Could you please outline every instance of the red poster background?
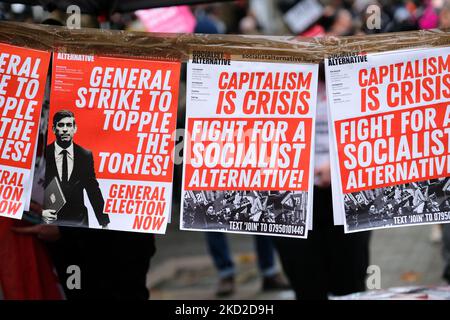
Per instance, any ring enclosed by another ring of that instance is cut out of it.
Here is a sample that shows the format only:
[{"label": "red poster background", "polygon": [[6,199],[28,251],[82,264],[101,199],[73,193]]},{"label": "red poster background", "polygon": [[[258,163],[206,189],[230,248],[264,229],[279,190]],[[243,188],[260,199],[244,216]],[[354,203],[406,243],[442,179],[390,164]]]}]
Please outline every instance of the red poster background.
[{"label": "red poster background", "polygon": [[[121,173],[99,172],[100,152],[110,152],[129,153],[137,155],[136,147],[138,142],[136,125],[129,131],[116,131],[112,130],[105,132],[103,128],[105,116],[102,112],[106,109],[91,108],[77,108],[75,104],[79,87],[91,88],[89,83],[91,72],[94,67],[136,68],[150,70],[152,74],[157,70],[171,70],[170,82],[172,97],[171,105],[167,112],[172,114],[168,128],[172,135],[176,130],[176,114],[178,102],[178,90],[180,67],[180,62],[170,62],[115,58],[99,56],[94,56],[94,62],[59,59],[55,52],[52,74],[52,91],[50,103],[50,115],[48,131],[48,145],[54,141],[54,135],[52,131],[52,118],[57,110],[66,109],[74,112],[77,126],[77,132],[74,137],[74,143],[92,151],[94,156],[94,162],[97,178],[166,182],[172,182],[173,170],[173,155],[174,137],[171,138],[168,149],[170,158],[167,175],[152,175]],[[143,89],[139,112],[150,111],[147,107],[150,102],[149,90]],[[97,106],[98,97],[97,96],[93,106]],[[161,125],[161,116],[157,124]],[[159,109],[155,106],[154,114]]]},{"label": "red poster background", "polygon": [[[286,131],[286,141],[281,141],[275,142],[280,144],[285,143],[291,144],[297,128],[300,122],[304,122],[305,128],[305,141],[299,142],[300,143],[305,143],[305,149],[301,152],[299,166],[294,168],[293,163],[294,151],[288,152],[290,160],[291,158],[290,166],[279,170],[303,169],[304,173],[301,182],[301,187],[294,189],[298,191],[308,191],[311,146],[310,146],[312,127],[312,118],[273,118],[265,121],[272,121],[276,123],[280,121],[284,121],[288,123],[288,128]],[[185,190],[229,190],[229,187],[220,187],[216,186],[212,187],[190,187],[188,184],[191,179],[195,169],[208,172],[208,176],[210,176],[209,169],[211,169],[204,166],[197,168],[192,167],[190,159],[193,157],[193,153],[192,149],[195,142],[201,142],[199,139],[201,135],[196,135],[197,140],[193,141],[192,140],[193,125],[196,120],[212,120],[224,122],[227,121],[233,121],[243,120],[248,122],[243,132],[251,132],[254,125],[255,121],[262,121],[265,119],[247,118],[189,118],[188,121],[187,154],[185,168],[185,175],[184,186]],[[263,191],[268,190],[288,190],[279,186],[278,186],[273,187],[252,188],[252,190],[259,190]],[[228,169],[243,170],[247,168],[233,167],[225,168],[219,165],[212,169]],[[248,190],[249,186],[244,186],[241,188],[233,188],[236,190]],[[205,147],[212,142],[210,141],[203,141]],[[233,143],[236,144],[238,142],[235,134]],[[249,169],[254,167],[246,167]],[[253,168],[256,170],[259,168]]]},{"label": "red poster background", "polygon": [[[441,103],[439,104],[431,105],[414,108],[398,110],[398,111],[380,113],[368,116],[358,117],[341,120],[335,122],[335,128],[338,147],[339,163],[341,175],[341,182],[344,193],[349,193],[403,184],[431,179],[440,178],[440,176],[436,174],[423,176],[417,179],[412,179],[399,181],[392,183],[388,183],[373,185],[369,187],[359,188],[347,188],[346,186],[349,176],[350,171],[355,171],[363,168],[357,167],[352,170],[345,169],[344,162],[346,158],[343,149],[346,143],[341,143],[341,133],[339,129],[342,123],[354,120],[369,119],[386,115],[394,115],[391,126],[391,135],[382,137],[385,138],[394,137],[398,138],[403,135],[407,136],[408,143],[411,147],[413,143],[412,141],[411,134],[415,132],[408,126],[404,134],[401,133],[401,129],[402,123],[401,114],[407,112],[411,112],[415,110],[434,108],[436,112],[435,121],[438,129],[445,128],[442,126],[448,103]],[[359,139],[356,135],[356,141],[352,143],[357,147],[363,142],[373,142],[380,138],[364,139],[365,140]],[[424,142],[424,137],[419,134],[425,131],[431,131],[434,129],[425,130],[425,129],[418,132],[419,142],[419,148]],[[415,159],[398,161],[401,163],[407,163],[408,168]],[[374,167],[379,166],[372,160],[368,167]],[[444,144],[446,151],[443,156],[448,153],[449,146]],[[362,182],[367,183],[368,180],[366,176],[363,176]],[[386,126],[383,122],[383,132],[386,132]],[[430,154],[430,156],[422,158],[432,158],[436,156]],[[394,164],[398,162],[386,162],[386,164]],[[445,165],[443,172],[447,172],[447,169]],[[445,173],[442,177],[446,176]]]},{"label": "red poster background", "polygon": [[[36,96],[33,100],[38,101],[32,116],[34,125],[32,128],[30,136],[31,147],[29,152],[25,158],[25,161],[15,161],[11,159],[0,159],[0,165],[4,165],[9,166],[27,169],[31,169],[34,153],[36,146],[36,138],[39,128],[39,123],[42,107],[42,102],[45,90],[46,79],[50,57],[50,53],[45,51],[41,51],[19,47],[9,45],[0,43],[0,54],[5,53],[12,55],[19,55],[23,61],[27,57],[33,58],[33,61],[39,57],[41,60],[38,70],[39,78],[39,87]],[[17,76],[11,74],[11,79],[9,80],[5,90],[6,92],[6,96],[14,96],[17,90],[18,85]],[[26,99],[24,95],[18,98]],[[5,131],[8,132],[10,128],[9,126]],[[0,108],[0,115],[3,111]],[[11,110],[8,114],[12,114]]]}]

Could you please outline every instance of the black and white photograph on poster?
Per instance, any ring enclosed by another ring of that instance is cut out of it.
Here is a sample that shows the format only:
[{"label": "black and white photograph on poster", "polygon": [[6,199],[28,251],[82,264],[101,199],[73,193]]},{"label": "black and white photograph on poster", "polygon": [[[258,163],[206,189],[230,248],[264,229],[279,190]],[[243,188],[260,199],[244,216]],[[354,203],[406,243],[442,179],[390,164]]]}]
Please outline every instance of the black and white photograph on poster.
[{"label": "black and white photograph on poster", "polygon": [[[185,144],[183,159],[182,209],[180,219],[181,230],[198,231],[220,231],[233,233],[271,235],[301,238],[307,238],[307,231],[312,228],[312,207],[314,179],[314,151],[318,69],[318,64],[304,64],[254,61],[241,57],[232,56],[226,52],[220,53],[229,60],[226,66],[206,63],[205,56],[213,60],[217,52],[193,52],[187,66]],[[287,97],[290,102],[284,103],[283,97]]]},{"label": "black and white photograph on poster", "polygon": [[438,178],[440,179],[429,180],[382,188],[361,191],[344,195],[344,203],[346,215],[346,222],[349,231],[378,228],[408,224],[441,223],[450,222],[450,178]]},{"label": "black and white photograph on poster", "polygon": [[184,203],[183,228],[190,229],[239,232],[248,232],[260,234],[289,235],[303,236],[305,232],[308,192],[286,191],[184,191]]}]

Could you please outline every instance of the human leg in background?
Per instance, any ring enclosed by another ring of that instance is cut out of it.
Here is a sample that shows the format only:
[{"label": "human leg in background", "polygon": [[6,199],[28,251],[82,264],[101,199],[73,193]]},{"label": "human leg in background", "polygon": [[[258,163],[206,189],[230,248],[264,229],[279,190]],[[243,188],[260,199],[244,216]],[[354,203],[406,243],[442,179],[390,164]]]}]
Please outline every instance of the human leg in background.
[{"label": "human leg in background", "polygon": [[345,234],[343,226],[334,226],[330,233],[330,237],[327,241],[329,250],[331,253],[331,260],[330,267],[328,271],[330,275],[329,284],[330,288],[329,293],[336,296],[346,295],[351,293],[365,291],[366,289],[366,283],[367,269],[369,265],[369,246],[371,234],[370,231]]},{"label": "human leg in background", "polygon": [[214,265],[219,273],[219,284],[216,293],[217,296],[222,297],[230,295],[234,292],[234,280],[235,270],[233,261],[230,252],[227,239],[225,233],[215,232],[205,232],[207,247],[209,252],[213,260]]},{"label": "human leg in background", "polygon": [[255,247],[257,255],[258,263],[258,267],[263,278],[262,291],[279,290],[283,290],[291,288],[283,279],[276,265],[275,258],[275,247],[272,240],[270,236],[266,236],[257,235],[255,238]]},{"label": "human leg in background", "polygon": [[298,239],[278,237],[274,239],[279,253],[283,268],[296,294],[297,299],[306,300],[326,300],[330,294],[343,295],[364,290],[366,273],[369,262],[369,246],[370,232],[360,232],[353,234],[344,234],[343,226],[334,226],[332,210],[331,188],[315,188],[314,190],[314,207],[313,230],[308,232],[308,239]]},{"label": "human leg in background", "polygon": [[323,254],[316,253],[321,247],[319,243],[321,242],[320,235],[314,231],[308,233],[308,239],[301,239],[278,237],[275,241],[280,257],[281,262],[284,271],[291,285],[295,292],[297,299],[306,300],[327,300],[327,288],[326,284],[328,275],[324,270],[325,259]]}]

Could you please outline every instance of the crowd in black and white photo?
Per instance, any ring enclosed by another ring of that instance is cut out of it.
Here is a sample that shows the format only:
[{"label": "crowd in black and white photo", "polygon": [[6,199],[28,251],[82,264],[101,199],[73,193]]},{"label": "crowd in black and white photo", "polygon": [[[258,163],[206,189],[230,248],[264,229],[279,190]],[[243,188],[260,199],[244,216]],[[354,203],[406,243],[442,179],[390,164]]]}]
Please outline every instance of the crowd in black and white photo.
[{"label": "crowd in black and white photo", "polygon": [[450,178],[442,178],[438,179],[428,180],[400,185],[351,193],[345,195],[344,202],[347,223],[349,230],[355,230],[368,228],[389,226],[394,224],[394,217],[408,216],[425,213],[447,212],[450,211]]}]

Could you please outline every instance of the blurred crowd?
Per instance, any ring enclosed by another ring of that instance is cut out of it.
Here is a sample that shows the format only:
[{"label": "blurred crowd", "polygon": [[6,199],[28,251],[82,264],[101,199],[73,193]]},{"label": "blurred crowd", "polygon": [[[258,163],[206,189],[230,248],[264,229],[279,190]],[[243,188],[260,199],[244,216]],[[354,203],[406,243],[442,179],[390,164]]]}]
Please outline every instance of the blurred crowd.
[{"label": "blurred crowd", "polygon": [[[189,6],[198,23],[206,23],[215,28],[221,33],[238,34],[250,34],[316,36],[330,35],[335,36],[341,36],[441,28],[450,28],[450,0],[293,0],[239,0],[235,1],[214,2],[206,4]],[[141,31],[149,31],[134,12],[117,12],[112,3],[100,1],[94,5],[81,7],[82,12],[92,14],[98,17],[100,27],[114,29]],[[0,2],[0,20],[7,20],[39,23],[47,17],[50,11],[54,10],[57,5],[45,7],[39,6],[28,6],[21,4],[9,4]],[[83,1],[84,5],[90,1]]]}]

